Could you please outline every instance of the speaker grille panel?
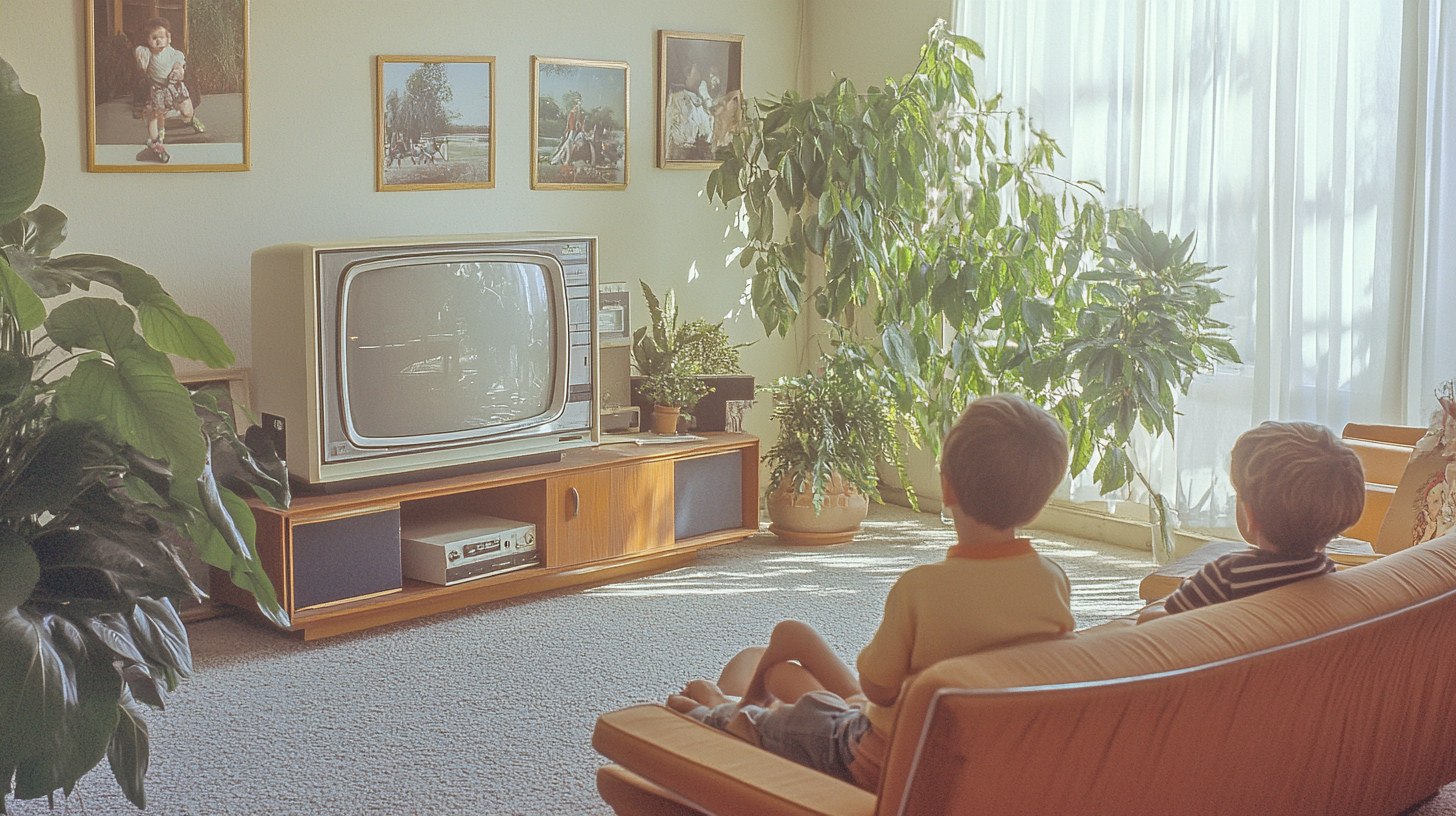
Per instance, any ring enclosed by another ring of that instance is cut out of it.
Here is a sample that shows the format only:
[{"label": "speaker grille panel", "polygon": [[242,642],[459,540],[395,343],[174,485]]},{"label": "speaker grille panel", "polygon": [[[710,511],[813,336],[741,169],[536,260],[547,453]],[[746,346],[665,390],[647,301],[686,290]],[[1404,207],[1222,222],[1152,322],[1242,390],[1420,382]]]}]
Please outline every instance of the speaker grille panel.
[{"label": "speaker grille panel", "polygon": [[292,526],[293,608],[297,610],[402,588],[400,529],[400,511],[396,509],[302,524]]},{"label": "speaker grille panel", "polygon": [[742,472],[743,458],[740,452],[729,453],[675,462],[674,489],[675,537],[681,539],[721,530],[742,528],[743,523]]}]

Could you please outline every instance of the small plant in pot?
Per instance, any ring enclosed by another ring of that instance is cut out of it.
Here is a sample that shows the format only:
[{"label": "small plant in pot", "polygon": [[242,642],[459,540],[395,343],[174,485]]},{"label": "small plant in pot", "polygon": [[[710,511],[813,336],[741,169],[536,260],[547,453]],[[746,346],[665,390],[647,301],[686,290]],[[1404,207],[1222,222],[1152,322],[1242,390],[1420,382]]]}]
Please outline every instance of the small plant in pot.
[{"label": "small plant in pot", "polygon": [[696,375],[686,375],[671,371],[647,375],[639,387],[639,393],[655,402],[652,416],[654,433],[667,435],[676,434],[679,419],[687,415],[708,391],[708,387]]},{"label": "small plant in pot", "polygon": [[[767,505],[772,531],[786,542],[800,544],[831,544],[852,540],[867,513],[869,499],[879,502],[877,463],[882,461],[894,466],[907,486],[899,434],[902,422],[884,385],[878,381],[856,347],[840,345],[834,356],[824,359],[821,372],[781,378],[765,388],[773,397],[772,419],[778,423],[778,438],[763,458],[771,465]],[[911,503],[916,504],[913,490],[907,489]]]}]

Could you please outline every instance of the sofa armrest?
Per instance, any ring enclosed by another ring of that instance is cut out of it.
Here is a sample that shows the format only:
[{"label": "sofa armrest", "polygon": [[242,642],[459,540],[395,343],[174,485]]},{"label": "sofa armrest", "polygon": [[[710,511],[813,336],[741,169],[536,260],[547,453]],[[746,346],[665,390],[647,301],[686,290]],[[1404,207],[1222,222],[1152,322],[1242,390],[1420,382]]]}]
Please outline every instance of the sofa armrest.
[{"label": "sofa armrest", "polygon": [[595,726],[591,743],[597,751],[620,766],[707,812],[724,816],[872,816],[876,807],[875,795],[766,751],[658,705],[640,705],[602,715]]}]

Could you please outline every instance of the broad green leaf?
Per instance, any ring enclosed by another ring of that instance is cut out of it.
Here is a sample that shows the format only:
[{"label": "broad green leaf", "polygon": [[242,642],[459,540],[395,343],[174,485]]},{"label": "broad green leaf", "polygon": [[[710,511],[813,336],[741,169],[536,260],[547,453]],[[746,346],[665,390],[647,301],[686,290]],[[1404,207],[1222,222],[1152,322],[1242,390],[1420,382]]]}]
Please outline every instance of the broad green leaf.
[{"label": "broad green leaf", "polygon": [[127,799],[138,808],[146,808],[144,781],[149,762],[149,732],[144,718],[146,709],[133,699],[124,698],[120,705],[118,722],[107,749],[109,767]]},{"label": "broad green leaf", "polygon": [[131,614],[133,640],[152,665],[167,669],[168,689],[172,691],[178,680],[190,677],[194,670],[187,631],[174,606],[168,599],[140,598]]},{"label": "broad green leaf", "polygon": [[22,517],[49,511],[57,515],[95,480],[105,476],[102,468],[110,458],[104,448],[93,443],[100,429],[95,423],[83,421],[63,421],[49,425],[37,442],[27,446],[27,456],[11,464],[13,475],[0,488],[0,506],[7,517]]},{"label": "broad green leaf", "polygon": [[227,368],[235,362],[235,356],[216,329],[204,319],[185,313],[169,299],[161,304],[144,303],[137,309],[142,332],[149,344],[160,351],[200,361],[213,368]]},{"label": "broad green leaf", "polygon": [[0,403],[9,403],[21,394],[29,386],[34,375],[34,364],[30,358],[18,351],[0,351]]},{"label": "broad green leaf", "polygon": [[59,790],[69,792],[78,780],[103,758],[117,723],[122,684],[105,651],[88,649],[87,635],[59,614],[38,612],[24,607],[0,619],[0,651],[9,661],[13,645],[24,667],[13,707],[19,720],[16,737],[32,746],[16,763],[15,798],[38,798]]},{"label": "broad green leaf", "polygon": [[0,254],[0,298],[3,302],[0,307],[14,316],[18,327],[23,331],[30,331],[40,327],[46,318],[46,310],[42,301],[35,292],[16,272],[6,260],[4,256]]},{"label": "broad green leaf", "polygon": [[92,254],[73,254],[57,258],[45,259],[33,268],[19,270],[23,277],[42,298],[55,297],[69,292],[71,287],[75,286],[89,291],[91,283],[99,283],[120,291],[122,287],[122,272],[127,268],[135,268],[112,257]]},{"label": "broad green leaf", "polygon": [[256,525],[251,509],[243,499],[228,489],[219,487],[209,479],[211,472],[209,468],[199,481],[199,490],[208,519],[224,539],[233,554],[229,570],[235,584],[253,592],[259,609],[266,617],[284,627],[289,626],[288,616],[278,603],[274,589],[257,556],[256,550],[250,542],[254,541]]},{"label": "broad green leaf", "polygon": [[62,304],[52,311],[45,323],[49,338],[64,350],[89,349],[102,351],[114,358],[124,349],[133,348],[144,343],[143,338],[135,331],[135,319],[132,310],[110,299],[91,297],[83,297]]},{"label": "broad green leaf", "polygon": [[8,614],[29,598],[38,580],[40,573],[39,561],[29,543],[8,529],[0,527],[0,614]]},{"label": "broad green leaf", "polygon": [[906,328],[901,324],[891,324],[884,327],[881,339],[887,358],[898,371],[907,375],[916,376],[919,372],[919,361],[914,348],[914,342]]},{"label": "broad green leaf", "polygon": [[206,445],[189,393],[176,380],[166,356],[143,345],[123,348],[114,353],[114,365],[99,359],[82,360],[71,375],[57,386],[55,400],[57,415],[63,419],[93,420],[101,423],[115,439],[130,444],[146,455],[167,462],[178,481],[193,482],[202,471]]},{"label": "broad green leaf", "polygon": [[18,247],[37,259],[47,259],[51,252],[63,242],[67,235],[67,217],[59,210],[49,205],[41,205],[0,227],[0,245]]},{"label": "broad green leaf", "polygon": [[69,608],[88,614],[126,613],[143,597],[199,598],[201,594],[191,581],[175,550],[156,541],[156,533],[139,521],[124,523],[114,521],[109,525],[86,524],[74,529],[57,529],[37,538],[34,543],[42,569],[35,595],[56,599],[65,598]]},{"label": "broad green leaf", "polygon": [[39,749],[50,718],[58,718],[68,694],[74,696],[74,682],[70,682],[59,654],[47,646],[47,635],[37,621],[13,608],[7,611],[0,611],[0,776],[7,792],[13,772],[19,763],[29,761]]},{"label": "broad green leaf", "polygon": [[41,187],[44,173],[45,151],[41,136],[41,113],[38,99],[22,89],[18,76],[8,63],[0,58],[0,225],[7,224],[27,210],[35,200]]}]

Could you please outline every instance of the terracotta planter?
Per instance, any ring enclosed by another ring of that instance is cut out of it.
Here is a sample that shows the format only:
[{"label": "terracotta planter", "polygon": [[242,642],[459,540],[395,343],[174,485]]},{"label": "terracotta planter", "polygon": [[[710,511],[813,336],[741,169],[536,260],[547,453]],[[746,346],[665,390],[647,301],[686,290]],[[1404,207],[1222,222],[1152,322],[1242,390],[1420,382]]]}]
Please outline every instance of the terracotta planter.
[{"label": "terracotta planter", "polygon": [[818,545],[842,543],[853,539],[868,512],[868,498],[835,474],[826,487],[821,512],[815,513],[811,484],[806,483],[802,492],[794,491],[792,473],[784,478],[767,499],[767,510],[771,521],[770,530],[786,543],[797,545]]},{"label": "terracotta planter", "polygon": [[680,407],[669,407],[658,405],[652,411],[652,426],[655,433],[662,435],[676,435],[678,422],[681,411]]}]

